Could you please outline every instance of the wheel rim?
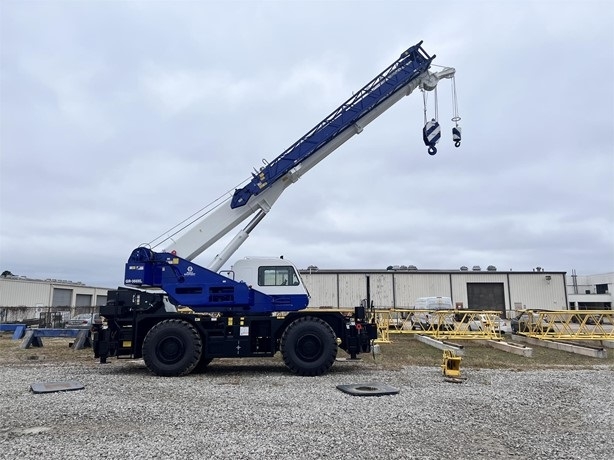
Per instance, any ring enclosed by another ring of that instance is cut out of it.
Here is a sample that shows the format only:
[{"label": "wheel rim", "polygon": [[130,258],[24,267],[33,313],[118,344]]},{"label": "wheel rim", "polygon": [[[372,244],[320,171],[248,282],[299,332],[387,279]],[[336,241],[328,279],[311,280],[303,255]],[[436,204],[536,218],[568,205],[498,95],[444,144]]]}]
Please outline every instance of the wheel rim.
[{"label": "wheel rim", "polygon": [[301,360],[309,362],[314,361],[319,358],[321,354],[323,346],[322,341],[318,336],[311,334],[303,335],[297,342],[295,349],[297,355]]},{"label": "wheel rim", "polygon": [[156,355],[160,361],[166,364],[171,364],[176,362],[184,356],[185,349],[184,345],[182,341],[175,337],[168,337],[160,341],[156,348]]}]

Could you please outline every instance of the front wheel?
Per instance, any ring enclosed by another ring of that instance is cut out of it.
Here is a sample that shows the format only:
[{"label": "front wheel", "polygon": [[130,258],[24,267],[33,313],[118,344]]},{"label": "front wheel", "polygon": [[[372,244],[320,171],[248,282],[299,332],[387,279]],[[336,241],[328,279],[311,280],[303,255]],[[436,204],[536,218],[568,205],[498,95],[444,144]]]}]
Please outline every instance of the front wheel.
[{"label": "front wheel", "polygon": [[158,376],[182,376],[191,373],[200,361],[203,347],[201,336],[190,322],[177,319],[171,319],[159,322],[148,331],[143,342],[143,358],[148,369]]},{"label": "front wheel", "polygon": [[296,374],[303,376],[315,376],[325,374],[334,363],[337,353],[337,344],[335,334],[329,324],[317,317],[305,316],[297,319],[290,323],[283,333],[281,339],[280,347],[283,359],[287,367]]}]

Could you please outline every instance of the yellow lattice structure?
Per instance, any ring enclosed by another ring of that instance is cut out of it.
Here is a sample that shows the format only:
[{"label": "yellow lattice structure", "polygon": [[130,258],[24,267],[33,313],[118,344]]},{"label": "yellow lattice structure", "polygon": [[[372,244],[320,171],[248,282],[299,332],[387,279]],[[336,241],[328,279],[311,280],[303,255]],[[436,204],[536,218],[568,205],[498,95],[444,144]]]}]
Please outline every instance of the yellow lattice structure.
[{"label": "yellow lattice structure", "polygon": [[393,334],[420,334],[443,340],[502,340],[502,333],[513,331],[526,336],[541,339],[560,340],[597,340],[614,341],[614,310],[526,310],[514,312],[515,319],[510,320],[502,319],[499,311],[446,310],[434,311],[407,309],[391,309],[389,310],[375,310],[373,318],[378,328],[378,343],[389,343]]},{"label": "yellow lattice structure", "polygon": [[394,309],[395,310],[376,310],[373,315],[378,328],[378,342],[383,343],[390,342],[390,335],[395,334],[417,334],[426,335],[439,339],[463,339],[500,340],[504,324],[509,328],[509,322],[502,319],[498,316],[500,312],[490,311],[444,310],[439,311]]},{"label": "yellow lattice structure", "polygon": [[554,340],[604,340],[609,341],[614,339],[614,310],[584,310],[580,311],[568,310],[549,311],[545,310],[525,310],[518,313],[517,319],[518,333],[529,337]]}]

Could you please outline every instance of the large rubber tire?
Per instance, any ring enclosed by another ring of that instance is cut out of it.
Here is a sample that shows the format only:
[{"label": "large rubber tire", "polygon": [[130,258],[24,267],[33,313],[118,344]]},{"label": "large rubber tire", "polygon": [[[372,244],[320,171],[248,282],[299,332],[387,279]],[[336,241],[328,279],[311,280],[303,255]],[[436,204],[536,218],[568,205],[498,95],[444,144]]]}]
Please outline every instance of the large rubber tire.
[{"label": "large rubber tire", "polygon": [[317,376],[326,373],[334,363],[337,353],[337,343],[335,334],[329,324],[319,318],[308,316],[303,316],[290,323],[281,336],[280,347],[283,359],[289,370],[298,375],[305,376]]},{"label": "large rubber tire", "polygon": [[155,374],[161,376],[182,376],[191,373],[199,362],[201,357],[203,346],[201,336],[191,323],[177,319],[172,319],[159,322],[150,329],[145,337],[143,344],[143,358],[148,369]]}]

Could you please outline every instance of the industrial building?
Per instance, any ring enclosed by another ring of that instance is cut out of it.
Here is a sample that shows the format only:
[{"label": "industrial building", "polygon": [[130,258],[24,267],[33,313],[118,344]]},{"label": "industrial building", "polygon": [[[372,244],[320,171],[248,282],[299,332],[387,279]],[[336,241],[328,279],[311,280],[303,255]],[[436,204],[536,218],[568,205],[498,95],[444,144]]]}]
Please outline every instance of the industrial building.
[{"label": "industrial building", "polygon": [[574,270],[569,278],[564,271],[544,271],[540,266],[530,271],[499,271],[491,265],[484,271],[477,266],[470,270],[466,267],[456,270],[419,270],[412,266],[389,267],[385,270],[322,270],[313,266],[300,273],[310,293],[312,307],[352,308],[368,298],[376,308],[395,308],[400,309],[413,308],[417,298],[435,296],[450,297],[456,307],[474,310],[498,310],[510,318],[514,311],[522,309],[575,310],[612,310],[614,284],[614,273],[577,276]]},{"label": "industrial building", "polygon": [[108,289],[104,288],[88,286],[80,282],[74,282],[66,280],[50,279],[32,279],[21,276],[8,275],[0,277],[0,322],[20,321],[24,319],[37,318],[44,314],[48,314],[52,310],[57,311],[61,310],[65,312],[67,317],[77,312],[85,312],[94,311],[97,307],[106,303]]},{"label": "industrial building", "polygon": [[614,287],[614,273],[599,274],[591,275],[577,275],[573,269],[570,277],[568,275],[568,283],[567,287],[568,291],[570,309],[583,310],[612,310]]},{"label": "industrial building", "polygon": [[[571,276],[566,276],[566,272],[546,271],[538,267],[532,271],[499,271],[491,265],[484,271],[475,266],[471,270],[465,267],[458,270],[419,270],[412,266],[389,267],[385,270],[350,270],[322,269],[312,266],[300,271],[305,284],[311,296],[310,307],[352,308],[369,299],[375,307],[384,309],[395,308],[402,309],[413,308],[418,297],[442,296],[451,298],[455,306],[472,310],[498,310],[507,317],[511,317],[514,311],[522,309],[576,310],[593,309],[611,310],[612,306],[612,294],[614,287],[614,273],[578,276],[573,271]],[[24,318],[33,318],[50,308],[80,310],[93,309],[106,303],[108,288],[94,287],[78,282],[53,279],[32,279],[13,275],[0,278],[0,321],[12,321]]]},{"label": "industrial building", "polygon": [[546,272],[539,268],[529,272],[511,271],[498,271],[491,265],[486,271],[476,267],[471,270],[464,267],[458,270],[419,270],[414,267],[391,267],[385,270],[321,270],[314,267],[301,271],[301,275],[310,293],[312,307],[352,308],[369,298],[375,308],[388,309],[392,308],[403,309],[413,308],[417,298],[435,296],[450,297],[455,307],[473,310],[496,310],[509,317],[513,311],[524,309],[539,309],[560,310],[568,308],[568,298],[565,272],[551,271]]}]

